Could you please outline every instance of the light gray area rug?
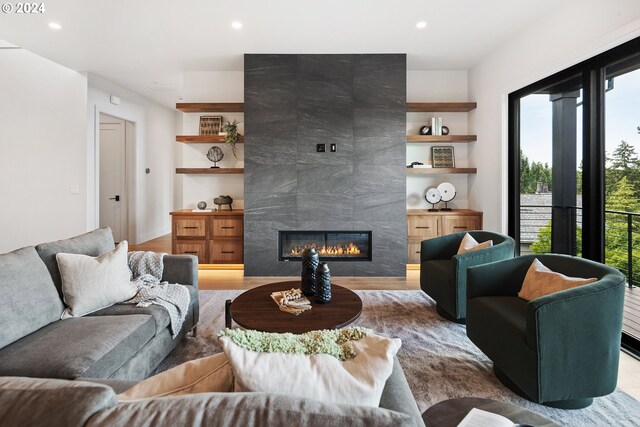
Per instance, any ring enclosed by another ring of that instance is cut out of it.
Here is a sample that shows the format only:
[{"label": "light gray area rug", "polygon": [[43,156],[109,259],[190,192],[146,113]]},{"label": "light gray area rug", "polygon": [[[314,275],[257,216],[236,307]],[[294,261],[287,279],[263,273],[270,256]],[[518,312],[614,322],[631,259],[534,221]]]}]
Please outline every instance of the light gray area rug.
[{"label": "light gray area rug", "polygon": [[[640,426],[640,403],[619,389],[610,395],[596,399],[590,407],[580,410],[563,410],[550,408],[530,402],[518,396],[502,385],[494,376],[491,361],[466,337],[465,326],[446,321],[436,313],[434,301],[421,291],[357,291],[363,301],[363,314],[353,325],[369,327],[379,334],[402,339],[402,347],[398,356],[421,412],[443,400],[459,397],[483,397],[516,404],[539,413],[561,424],[573,426]],[[198,336],[194,338],[189,334],[184,343],[164,360],[156,372],[164,370],[190,360],[222,351],[217,339],[217,334],[224,326],[224,300],[235,298],[242,291],[200,291],[200,321],[198,327]]]}]

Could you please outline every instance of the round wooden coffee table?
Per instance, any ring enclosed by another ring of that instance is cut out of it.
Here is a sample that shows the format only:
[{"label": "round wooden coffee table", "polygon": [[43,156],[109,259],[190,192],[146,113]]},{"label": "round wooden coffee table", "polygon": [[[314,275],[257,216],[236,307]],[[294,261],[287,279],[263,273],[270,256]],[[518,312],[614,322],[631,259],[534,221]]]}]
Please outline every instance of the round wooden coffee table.
[{"label": "round wooden coffee table", "polygon": [[350,324],[360,316],[362,309],[362,301],[358,295],[349,289],[332,283],[332,301],[327,304],[320,304],[315,302],[313,297],[309,297],[313,308],[297,316],[280,310],[271,297],[271,293],[300,287],[300,281],[284,281],[261,286],[248,290],[236,298],[230,305],[230,316],[240,327],[267,332],[279,332],[303,333],[315,330],[340,328]]}]

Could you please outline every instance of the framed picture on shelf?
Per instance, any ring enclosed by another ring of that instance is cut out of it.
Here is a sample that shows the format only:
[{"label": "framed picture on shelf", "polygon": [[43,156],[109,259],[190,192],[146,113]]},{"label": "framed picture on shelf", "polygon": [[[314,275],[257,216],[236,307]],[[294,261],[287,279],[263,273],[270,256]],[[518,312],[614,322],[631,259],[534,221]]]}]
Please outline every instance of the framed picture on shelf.
[{"label": "framed picture on shelf", "polygon": [[223,120],[223,116],[200,116],[199,133],[201,135],[218,135],[221,130]]},{"label": "framed picture on shelf", "polygon": [[454,147],[450,146],[436,146],[432,148],[432,168],[454,168],[455,164]]}]

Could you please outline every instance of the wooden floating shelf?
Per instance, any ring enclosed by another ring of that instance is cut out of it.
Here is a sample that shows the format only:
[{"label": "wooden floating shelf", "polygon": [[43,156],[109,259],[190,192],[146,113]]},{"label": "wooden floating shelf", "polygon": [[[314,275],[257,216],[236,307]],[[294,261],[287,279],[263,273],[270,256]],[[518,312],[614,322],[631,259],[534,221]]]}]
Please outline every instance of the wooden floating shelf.
[{"label": "wooden floating shelf", "polygon": [[440,143],[444,142],[451,143],[455,143],[472,142],[477,140],[477,135],[436,135],[438,136],[430,135],[407,135],[406,139],[408,143]]},{"label": "wooden floating shelf", "polygon": [[477,168],[407,168],[407,175],[417,175],[440,174],[477,174]]},{"label": "wooden floating shelf", "polygon": [[186,113],[213,112],[244,112],[244,103],[176,103],[176,109]]},{"label": "wooden floating shelf", "polygon": [[477,108],[477,102],[411,102],[407,104],[407,111],[410,112],[468,112]]},{"label": "wooden floating shelf", "polygon": [[176,168],[176,174],[244,174],[244,168]]},{"label": "wooden floating shelf", "polygon": [[[187,143],[225,143],[225,136],[215,135],[180,135],[176,136],[176,142]],[[244,143],[244,137],[240,134],[237,143]]]}]

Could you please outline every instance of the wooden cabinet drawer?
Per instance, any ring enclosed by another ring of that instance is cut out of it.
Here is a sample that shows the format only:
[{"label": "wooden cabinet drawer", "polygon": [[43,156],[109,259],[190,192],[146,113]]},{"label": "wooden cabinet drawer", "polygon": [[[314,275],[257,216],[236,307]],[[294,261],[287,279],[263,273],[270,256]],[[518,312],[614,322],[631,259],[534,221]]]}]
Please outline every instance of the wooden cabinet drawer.
[{"label": "wooden cabinet drawer", "polygon": [[206,238],[206,219],[174,219],[174,226],[175,236],[179,238],[182,237],[197,237]]},{"label": "wooden cabinet drawer", "polygon": [[183,254],[196,255],[198,258],[198,263],[207,263],[206,248],[206,241],[190,241],[186,242],[175,242],[173,252],[175,254]]},{"label": "wooden cabinet drawer", "polygon": [[429,217],[413,216],[408,218],[408,236],[413,237],[432,238],[438,236],[438,228],[439,218],[431,216]]},{"label": "wooden cabinet drawer", "polygon": [[407,263],[412,264],[419,264],[420,262],[421,239],[417,239],[413,238],[408,240],[408,250]]},{"label": "wooden cabinet drawer", "polygon": [[241,237],[243,234],[243,218],[238,218],[220,219],[216,218],[212,220],[213,226],[213,237]]},{"label": "wooden cabinet drawer", "polygon": [[243,263],[243,241],[239,239],[229,240],[211,241],[210,243],[212,262],[215,263]]},{"label": "wooden cabinet drawer", "polygon": [[475,216],[442,216],[442,235],[445,235],[479,229],[480,225],[479,217]]}]

